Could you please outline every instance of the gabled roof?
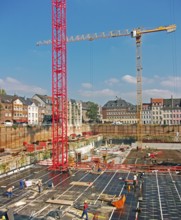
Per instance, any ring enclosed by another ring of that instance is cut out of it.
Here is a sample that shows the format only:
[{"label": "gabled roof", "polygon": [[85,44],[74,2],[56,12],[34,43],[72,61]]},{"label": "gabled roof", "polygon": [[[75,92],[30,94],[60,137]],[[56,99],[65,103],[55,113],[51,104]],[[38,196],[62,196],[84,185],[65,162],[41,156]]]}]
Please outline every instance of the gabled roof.
[{"label": "gabled roof", "polygon": [[0,94],[0,101],[3,103],[7,103],[12,104],[13,102],[14,101],[18,99],[25,105],[31,105],[33,103],[38,106],[40,103],[36,100],[31,98],[27,98],[27,100],[25,97],[21,97],[16,95],[14,95]]},{"label": "gabled roof", "polygon": [[52,97],[50,96],[44,95],[36,94],[33,96],[37,96],[46,104],[51,105],[52,103]]},{"label": "gabled roof", "polygon": [[0,98],[1,102],[4,103],[11,103],[16,100],[19,99],[22,103],[26,105],[26,101],[25,97],[21,97],[16,95],[9,95],[5,94],[4,96],[4,94],[2,95],[1,93]]},{"label": "gabled roof", "polygon": [[37,106],[41,105],[39,104],[41,103],[36,100],[31,98],[27,98],[26,101],[27,105],[32,105],[33,103]]},{"label": "gabled roof", "polygon": [[14,98],[14,96],[5,94],[0,94],[0,99],[2,103],[12,103],[12,102]]}]

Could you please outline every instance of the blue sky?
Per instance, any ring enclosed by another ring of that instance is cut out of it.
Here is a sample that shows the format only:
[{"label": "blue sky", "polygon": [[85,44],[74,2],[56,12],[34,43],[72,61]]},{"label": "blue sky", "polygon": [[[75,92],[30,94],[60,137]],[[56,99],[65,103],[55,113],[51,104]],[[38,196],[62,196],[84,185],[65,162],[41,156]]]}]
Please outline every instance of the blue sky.
[{"label": "blue sky", "polygon": [[[114,30],[131,30],[138,27],[148,29],[172,24],[176,24],[177,28],[176,32],[169,34],[165,32],[158,32],[145,35],[142,38],[143,91],[143,102],[149,102],[151,98],[170,98],[171,94],[175,98],[181,98],[181,28],[181,0],[150,0],[152,1],[141,0],[67,0],[67,36],[73,36],[81,34],[108,32]],[[51,95],[51,45],[46,45],[37,47],[35,42],[51,39],[51,0],[0,0],[0,88],[5,89],[8,94],[15,94],[30,97],[36,93]],[[100,39],[92,42],[86,41],[67,43],[67,62],[68,84],[68,92],[69,98],[85,101],[93,101],[103,105],[109,100],[113,100],[117,97],[124,99],[136,105],[136,48],[135,39],[128,36],[109,39]]]}]

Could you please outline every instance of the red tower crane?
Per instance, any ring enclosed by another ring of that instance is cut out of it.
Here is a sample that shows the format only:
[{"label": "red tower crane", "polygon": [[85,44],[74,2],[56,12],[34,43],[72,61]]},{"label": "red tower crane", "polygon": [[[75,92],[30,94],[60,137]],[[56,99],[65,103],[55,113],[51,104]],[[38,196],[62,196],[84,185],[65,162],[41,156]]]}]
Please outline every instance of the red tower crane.
[{"label": "red tower crane", "polygon": [[67,129],[68,106],[67,103],[67,77],[66,54],[66,45],[67,41],[66,36],[66,0],[52,0],[52,165],[51,169],[56,170],[62,168],[62,170],[67,169],[68,163],[68,150]]}]

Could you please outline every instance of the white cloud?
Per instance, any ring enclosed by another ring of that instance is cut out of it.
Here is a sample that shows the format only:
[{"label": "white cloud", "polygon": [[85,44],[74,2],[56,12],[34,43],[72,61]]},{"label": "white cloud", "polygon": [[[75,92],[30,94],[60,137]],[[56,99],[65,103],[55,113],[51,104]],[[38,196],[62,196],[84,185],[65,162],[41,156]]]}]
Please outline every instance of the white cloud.
[{"label": "white cloud", "polygon": [[172,93],[170,90],[158,89],[150,89],[148,90],[144,90],[143,92],[143,96],[146,97],[155,98],[153,97],[162,98],[167,98],[171,97]]},{"label": "white cloud", "polygon": [[118,95],[118,93],[112,90],[108,89],[101,89],[103,90],[88,91],[79,91],[82,97],[110,97]]},{"label": "white cloud", "polygon": [[40,94],[45,94],[48,92],[44,89],[33,85],[28,85],[23,83],[23,82],[17,80],[17,79],[11,77],[7,77],[4,79],[0,79],[0,88],[2,88],[7,92],[14,93],[31,94],[37,93]]},{"label": "white cloud", "polygon": [[80,85],[84,88],[89,89],[93,87],[91,83],[83,83]]},{"label": "white cloud", "polygon": [[128,83],[132,84],[136,84],[137,80],[136,82],[136,77],[134,77],[130,75],[124,75],[122,78],[122,80]]},{"label": "white cloud", "polygon": [[111,78],[107,80],[106,79],[105,83],[110,86],[115,85],[113,84],[118,84],[119,82],[119,80],[115,78]]},{"label": "white cloud", "polygon": [[21,83],[17,80],[11,77],[6,77],[6,79],[5,79],[7,83],[18,84],[19,84]]},{"label": "white cloud", "polygon": [[144,84],[148,84],[155,83],[155,79],[153,78],[142,77],[143,82]]},{"label": "white cloud", "polygon": [[181,77],[168,77],[166,78],[161,81],[161,85],[163,86],[172,87],[180,87],[181,83]]}]

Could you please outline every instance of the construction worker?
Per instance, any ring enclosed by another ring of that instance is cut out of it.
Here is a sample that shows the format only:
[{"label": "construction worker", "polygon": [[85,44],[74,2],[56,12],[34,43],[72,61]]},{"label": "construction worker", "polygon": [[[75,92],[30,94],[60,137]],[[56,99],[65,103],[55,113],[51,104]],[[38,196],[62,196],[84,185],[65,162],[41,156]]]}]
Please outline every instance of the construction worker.
[{"label": "construction worker", "polygon": [[24,189],[25,185],[25,179],[23,180],[21,179],[19,183],[20,185],[20,189]]},{"label": "construction worker", "polygon": [[48,188],[54,188],[54,185],[52,181],[50,180],[48,183]]},{"label": "construction worker", "polygon": [[140,179],[143,178],[144,174],[144,172],[141,172],[140,177]]},{"label": "construction worker", "polygon": [[98,168],[98,172],[101,172],[101,168],[99,166]]},{"label": "construction worker", "polygon": [[37,184],[38,188],[38,192],[41,193],[42,189],[42,183],[40,179]]},{"label": "construction worker", "polygon": [[12,187],[8,188],[6,192],[6,193],[9,199],[10,198],[13,196],[13,192],[12,194],[14,187],[13,185]]},{"label": "construction worker", "polygon": [[137,181],[137,176],[138,175],[134,174],[133,179],[133,186],[136,187]]},{"label": "construction worker", "polygon": [[86,200],[84,202],[83,210],[81,218],[85,217],[83,216],[86,215],[86,220],[88,220],[88,204]]},{"label": "construction worker", "polygon": [[129,193],[131,189],[131,188],[130,184],[128,184],[127,189]]},{"label": "construction worker", "polygon": [[68,171],[69,175],[72,175],[72,172],[71,168],[68,168]]},{"label": "construction worker", "polygon": [[6,218],[4,214],[0,219],[1,220],[6,220]]},{"label": "construction worker", "polygon": [[93,172],[94,170],[94,166],[92,164],[91,169]]}]

